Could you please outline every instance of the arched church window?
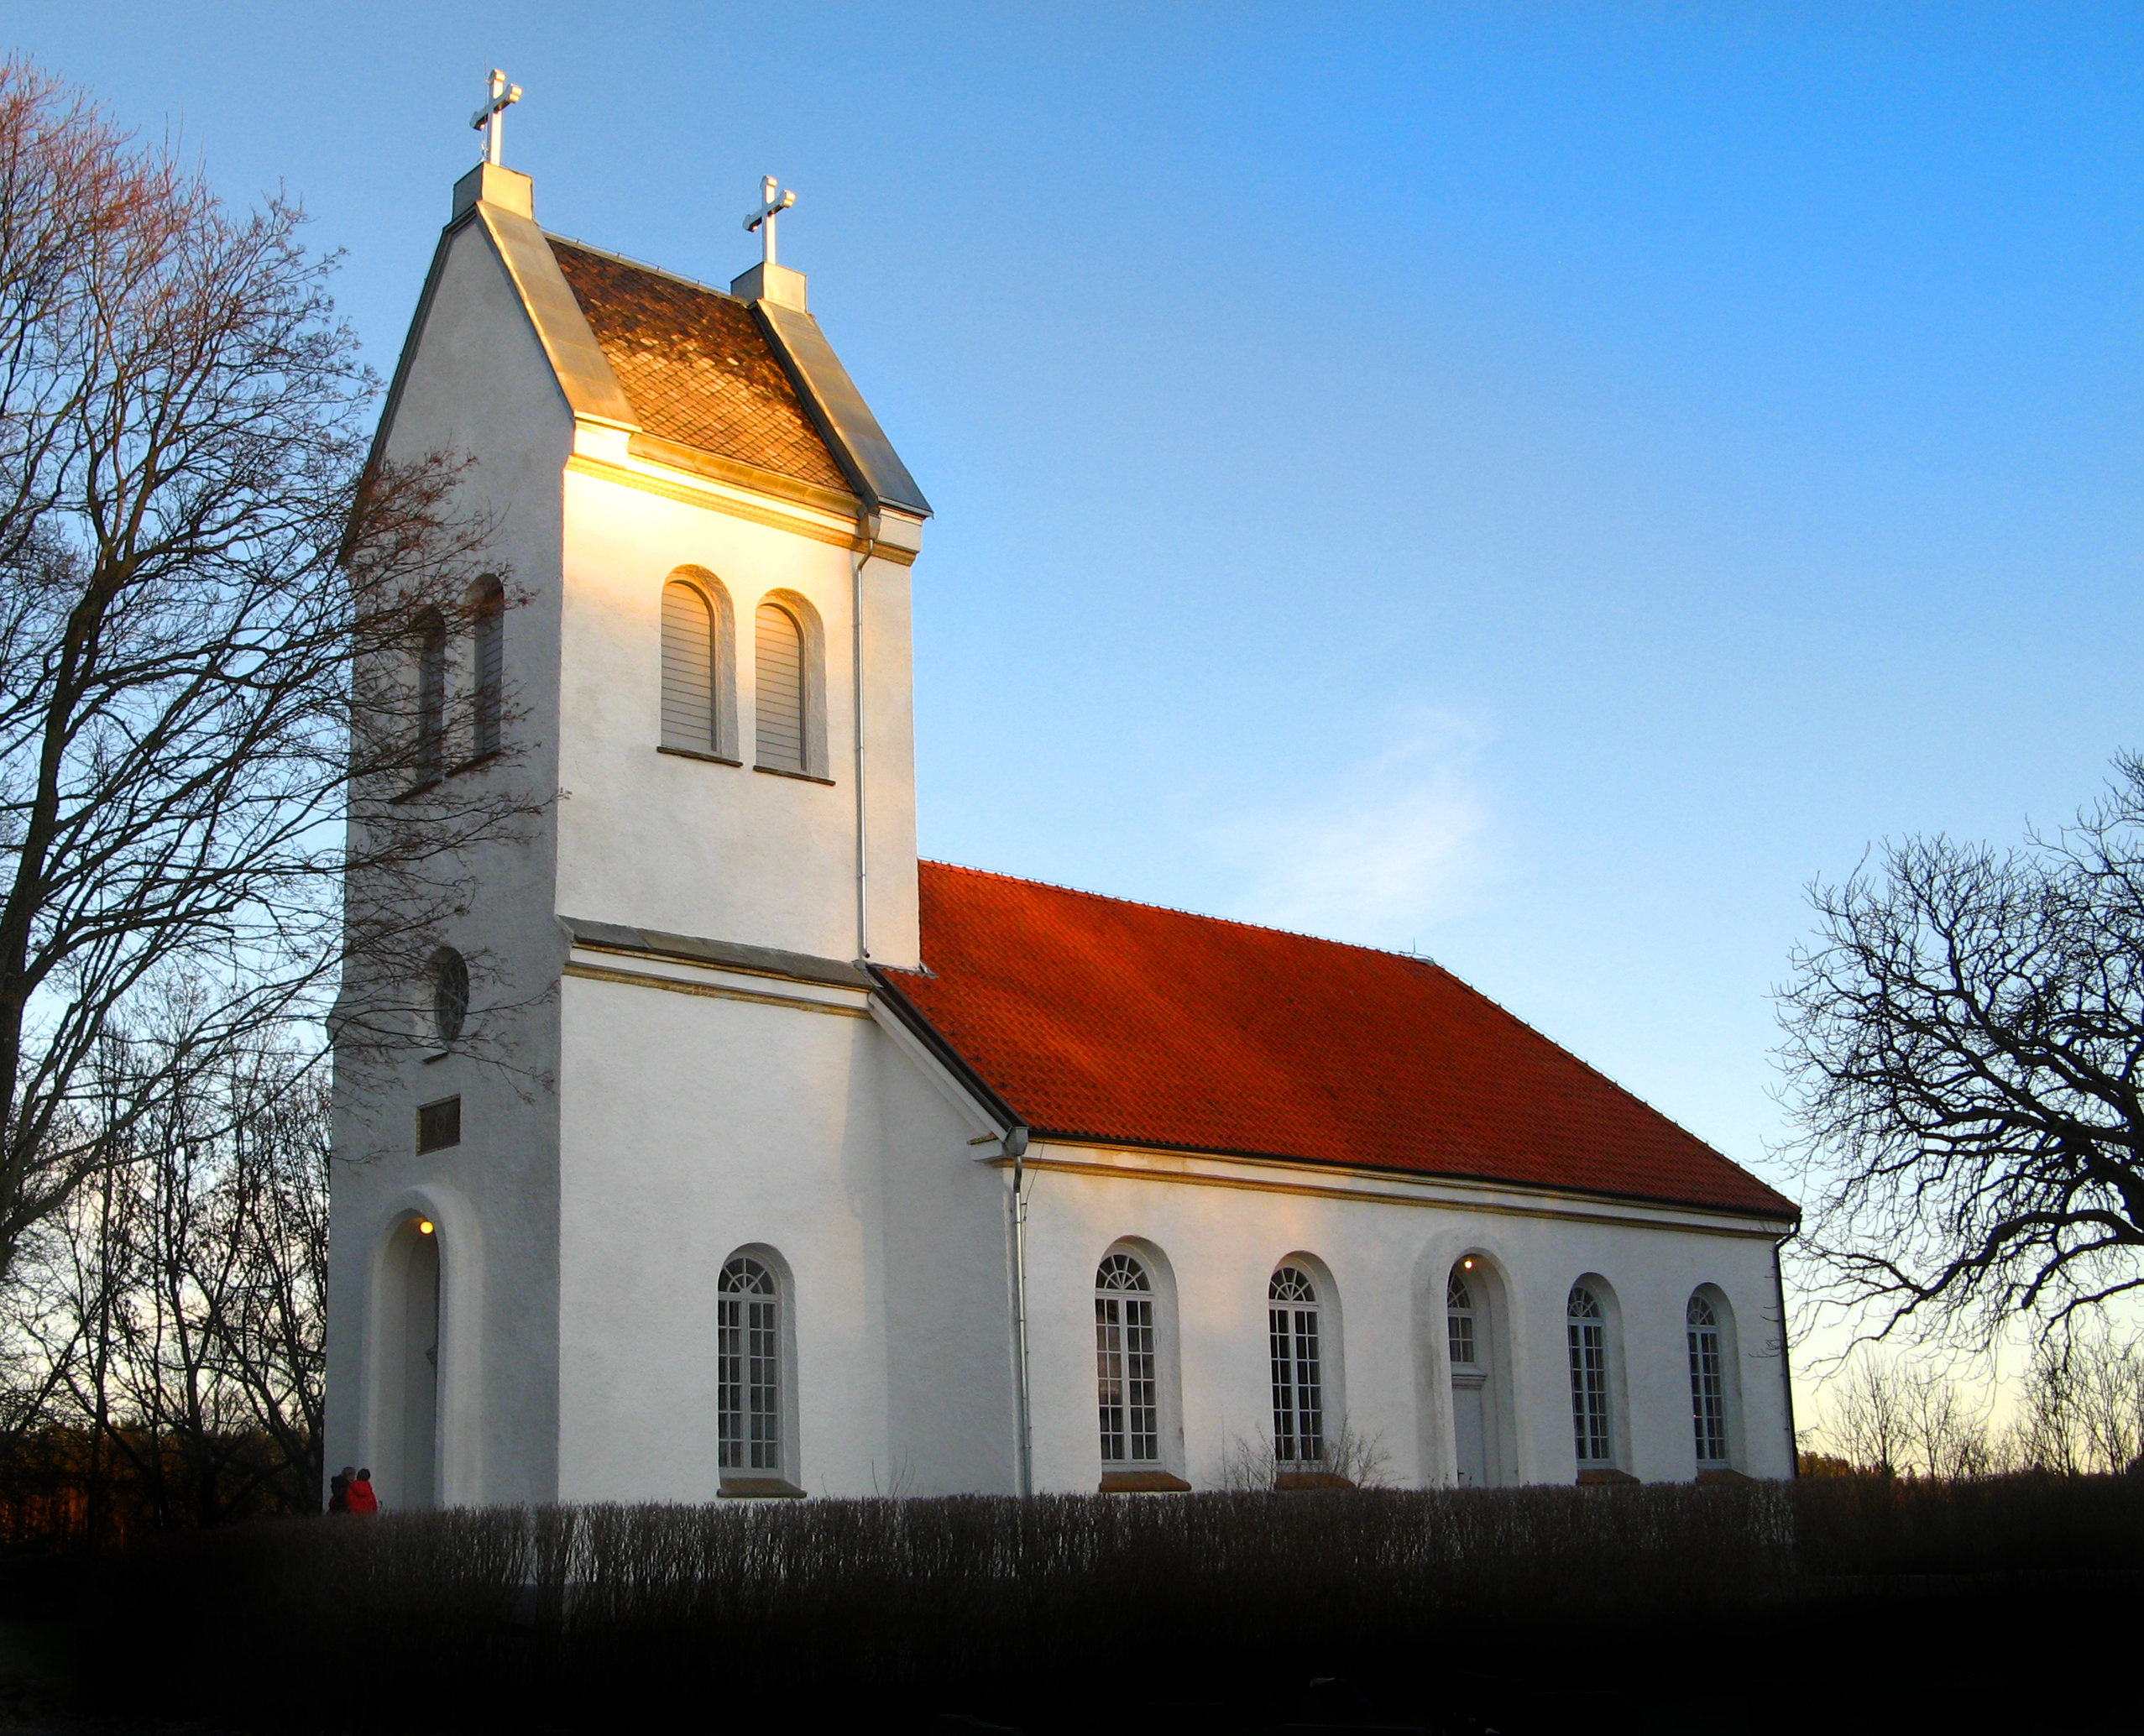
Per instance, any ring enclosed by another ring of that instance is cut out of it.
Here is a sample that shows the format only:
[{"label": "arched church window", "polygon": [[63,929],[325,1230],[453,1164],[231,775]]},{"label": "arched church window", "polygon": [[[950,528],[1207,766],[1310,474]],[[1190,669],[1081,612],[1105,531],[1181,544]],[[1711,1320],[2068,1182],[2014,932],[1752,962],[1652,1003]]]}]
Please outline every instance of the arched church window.
[{"label": "arched church window", "polygon": [[1686,1312],[1687,1347],[1696,1461],[1701,1469],[1725,1467],[1729,1457],[1725,1376],[1720,1318],[1714,1306],[1701,1292],[1691,1296]]},{"label": "arched church window", "polygon": [[1115,1252],[1103,1260],[1096,1277],[1095,1313],[1101,1451],[1105,1466],[1153,1465],[1159,1460],[1159,1415],[1156,1322],[1153,1287],[1143,1264],[1131,1254]]},{"label": "arched church window", "polygon": [[774,770],[800,773],[806,772],[806,718],[808,702],[803,632],[796,616],[779,604],[763,601],[756,611],[756,764]]},{"label": "arched church window", "polygon": [[662,745],[693,753],[719,754],[717,709],[717,639],[715,615],[707,594],[697,586],[673,578],[663,587],[662,619]]},{"label": "arched church window", "polygon": [[485,580],[477,598],[474,612],[474,661],[473,752],[478,757],[499,751],[503,740],[504,630],[505,598],[503,589],[496,579]]},{"label": "arched church window", "polygon": [[1486,1487],[1497,1479],[1492,1473],[1499,1459],[1495,1441],[1498,1409],[1491,1367],[1490,1291],[1488,1273],[1471,1255],[1456,1262],[1446,1277],[1446,1331],[1453,1425],[1453,1468],[1456,1481],[1462,1487]]},{"label": "arched church window", "polygon": [[437,609],[421,610],[415,623],[417,642],[416,770],[421,781],[437,778],[443,771],[445,756],[447,646],[447,631],[444,618]]},{"label": "arched church window", "polygon": [[759,1261],[740,1254],[724,1264],[718,1284],[718,1467],[722,1472],[779,1473],[782,1468],[780,1299],[775,1274]]},{"label": "arched church window", "polygon": [[1298,1267],[1285,1264],[1274,1273],[1268,1286],[1268,1310],[1274,1453],[1278,1465],[1320,1464],[1324,1458],[1324,1403],[1319,1303],[1315,1285],[1309,1274]]},{"label": "arched church window", "polygon": [[451,1046],[461,1035],[468,1010],[470,997],[470,977],[465,958],[452,949],[442,949],[435,956],[431,974],[432,1022],[437,1040],[442,1046]]},{"label": "arched church window", "polygon": [[1573,1286],[1567,1299],[1566,1327],[1576,1456],[1581,1467],[1609,1465],[1613,1459],[1608,1393],[1608,1343],[1605,1315],[1598,1296],[1585,1284]]},{"label": "arched church window", "polygon": [[1449,1360],[1455,1369],[1474,1367],[1477,1361],[1477,1338],[1474,1300],[1472,1287],[1462,1268],[1455,1266],[1448,1279],[1446,1300]]}]

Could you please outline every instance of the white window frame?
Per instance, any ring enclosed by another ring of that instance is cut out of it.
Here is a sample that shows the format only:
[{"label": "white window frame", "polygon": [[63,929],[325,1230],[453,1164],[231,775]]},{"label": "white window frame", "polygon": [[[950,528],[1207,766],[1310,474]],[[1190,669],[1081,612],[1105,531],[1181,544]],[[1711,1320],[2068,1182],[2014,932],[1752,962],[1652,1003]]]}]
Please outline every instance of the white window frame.
[{"label": "white window frame", "polygon": [[1104,1472],[1163,1468],[1162,1348],[1158,1288],[1144,1259],[1132,1251],[1116,1249],[1106,1255],[1097,1268],[1094,1290],[1098,1434]]},{"label": "white window frame", "polygon": [[1608,1309],[1596,1289],[1582,1280],[1572,1286],[1566,1299],[1566,1337],[1576,1458],[1581,1470],[1613,1467],[1616,1459],[1611,1392],[1610,1339]]},{"label": "white window frame", "polygon": [[787,1421],[789,1388],[785,1287],[774,1265],[753,1252],[739,1252],[724,1263],[717,1284],[717,1464],[723,1481],[784,1478],[790,1459]]},{"label": "white window frame", "polygon": [[1692,1293],[1686,1306],[1686,1333],[1692,1409],[1693,1452],[1700,1472],[1729,1468],[1732,1460],[1728,1370],[1727,1362],[1728,1336],[1717,1305],[1701,1291]]},{"label": "white window frame", "polygon": [[1456,1263],[1448,1273],[1446,1299],[1447,1331],[1446,1344],[1448,1360],[1454,1376],[1478,1370],[1483,1366],[1478,1314],[1472,1292],[1472,1284]]},{"label": "white window frame", "polygon": [[1277,1468],[1323,1467],[1326,1458],[1326,1384],[1320,1294],[1315,1277],[1299,1264],[1284,1263],[1273,1273],[1268,1285],[1268,1336],[1274,1458]]}]

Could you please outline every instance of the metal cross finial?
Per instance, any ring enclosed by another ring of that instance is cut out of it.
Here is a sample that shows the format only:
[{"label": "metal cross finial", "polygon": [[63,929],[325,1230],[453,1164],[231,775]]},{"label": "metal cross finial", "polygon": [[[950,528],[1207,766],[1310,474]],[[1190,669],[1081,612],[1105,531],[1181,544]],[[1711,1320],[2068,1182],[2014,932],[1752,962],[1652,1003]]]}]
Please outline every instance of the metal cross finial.
[{"label": "metal cross finial", "polygon": [[762,202],[759,208],[746,217],[744,225],[746,231],[759,230],[762,236],[764,264],[770,267],[777,265],[776,219],[782,212],[793,206],[796,197],[794,191],[785,191],[777,196],[777,178],[769,175],[762,179]]},{"label": "metal cross finial", "polygon": [[523,92],[518,85],[509,85],[502,71],[494,68],[489,73],[489,101],[473,115],[472,128],[487,133],[484,161],[494,166],[502,165],[504,110],[520,99]]}]

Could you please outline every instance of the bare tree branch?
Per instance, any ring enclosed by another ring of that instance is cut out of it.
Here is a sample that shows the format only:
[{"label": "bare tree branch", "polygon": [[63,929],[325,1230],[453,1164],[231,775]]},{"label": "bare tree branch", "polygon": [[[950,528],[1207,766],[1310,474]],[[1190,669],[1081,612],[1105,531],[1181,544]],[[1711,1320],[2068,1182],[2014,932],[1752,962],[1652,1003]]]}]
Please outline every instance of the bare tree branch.
[{"label": "bare tree branch", "polygon": [[[367,415],[378,390],[326,292],[331,266],[299,244],[300,211],[279,199],[249,214],[227,211],[198,179],[114,133],[83,98],[17,60],[0,66],[0,1278],[28,1231],[60,1210],[170,1095],[182,1071],[250,1050],[290,1019],[321,1016],[338,993],[337,1065],[360,1069],[415,1041],[422,964],[469,901],[471,851],[517,840],[550,794],[526,788],[510,737],[478,765],[444,747],[473,739],[467,709],[437,715],[415,677],[419,623],[465,628],[505,578],[484,561],[489,526],[456,505],[463,465],[447,454],[410,467],[367,468]],[[186,995],[160,1003],[157,1040],[128,1046],[137,1004],[181,981]],[[486,719],[513,719],[511,704],[491,694]],[[477,1018],[464,1042],[485,1054],[486,1022]],[[344,876],[365,895],[345,907]]]},{"label": "bare tree branch", "polygon": [[1890,844],[1843,885],[1811,887],[1818,938],[1794,954],[1795,980],[1780,995],[1789,1106],[1798,1123],[1807,1215],[1801,1258],[1818,1296],[1873,1319],[1875,1333],[1986,1337],[2018,1314],[2064,1326],[2144,1285],[2144,758],[2124,755],[2105,795],[2058,832],[2003,853],[1938,837]]}]

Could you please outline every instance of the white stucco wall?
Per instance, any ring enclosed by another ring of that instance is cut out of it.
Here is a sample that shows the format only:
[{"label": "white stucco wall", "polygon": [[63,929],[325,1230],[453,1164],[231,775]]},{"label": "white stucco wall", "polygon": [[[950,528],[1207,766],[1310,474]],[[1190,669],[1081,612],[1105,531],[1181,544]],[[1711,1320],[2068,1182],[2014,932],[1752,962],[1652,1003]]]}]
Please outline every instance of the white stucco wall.
[{"label": "white stucco wall", "polygon": [[[552,912],[553,839],[548,818],[531,825],[525,844],[488,850],[464,864],[482,898],[448,941],[478,962],[470,1024],[482,1027],[489,1061],[410,1054],[384,1073],[362,1080],[348,1066],[337,1070],[326,1440],[327,1466],[376,1463],[383,1501],[396,1505],[395,1420],[384,1414],[376,1368],[380,1262],[395,1226],[413,1213],[438,1223],[442,1293],[438,1488],[446,1501],[546,1499],[556,1483],[557,1289],[557,1106],[542,1083],[556,1064],[557,1010],[547,997],[564,950]],[[473,780],[511,779],[539,797],[556,787],[561,469],[572,443],[573,423],[511,284],[481,226],[470,224],[452,237],[426,308],[390,432],[388,456],[405,462],[441,452],[473,459],[461,498],[467,510],[494,516],[497,566],[519,600],[505,619],[505,680],[520,761],[454,774]],[[462,1097],[462,1143],[422,1157],[414,1152],[416,1106],[456,1094]],[[468,681],[464,646],[452,678]]]},{"label": "white stucco wall", "polygon": [[1734,1467],[1755,1477],[1791,1474],[1770,1236],[1725,1219],[1511,1190],[1467,1190],[1388,1178],[1362,1182],[1360,1198],[1341,1198],[1348,1177],[1308,1165],[1252,1164],[1038,1146],[1028,1222],[1036,1487],[1064,1491],[1096,1488],[1102,1471],[1096,1419],[1093,1283],[1098,1261],[1127,1240],[1164,1256],[1174,1294],[1174,1344],[1163,1348],[1182,1444],[1164,1465],[1199,1487],[1215,1483],[1232,1442],[1271,1436],[1266,1286],[1287,1256],[1307,1255],[1331,1277],[1325,1333],[1331,1375],[1327,1420],[1381,1449],[1387,1477],[1403,1485],[1445,1484],[1455,1475],[1443,1291],[1453,1262],[1472,1253],[1493,1263],[1505,1296],[1495,1336],[1499,1388],[1507,1397],[1505,1482],[1571,1482],[1576,1475],[1565,1333],[1565,1299],[1581,1275],[1597,1273],[1614,1287],[1623,1327],[1610,1363],[1622,1468],[1646,1482],[1695,1476],[1684,1308],[1699,1284],[1715,1284],[1734,1307],[1739,1367]]},{"label": "white stucco wall", "polygon": [[1012,1472],[1001,1184],[969,1150],[972,1128],[871,1022],[862,991],[577,950],[574,965],[606,975],[567,977],[563,993],[561,1498],[700,1501],[716,1498],[716,1280],[727,1258],[745,1248],[776,1255],[793,1349],[793,1426],[782,1474],[808,1493],[847,1494],[1009,1488]]},{"label": "white stucco wall", "polygon": [[[560,779],[573,796],[562,813],[558,896],[562,913],[844,960],[857,958],[852,559],[847,549],[580,470],[565,476],[565,643]],[[884,964],[913,965],[918,952],[907,569],[882,558],[866,566],[867,736],[873,955]],[[702,569],[728,590],[737,620],[735,683],[741,766],[661,754],[661,589],[679,567]],[[777,591],[803,599],[818,620],[829,784],[771,775],[754,770],[753,614],[760,602]],[[599,439],[587,443],[619,468],[652,475]]]}]

